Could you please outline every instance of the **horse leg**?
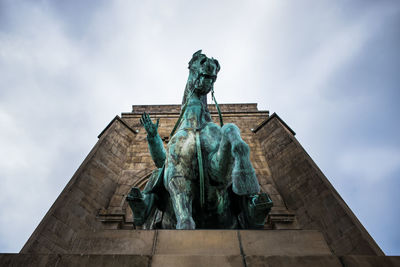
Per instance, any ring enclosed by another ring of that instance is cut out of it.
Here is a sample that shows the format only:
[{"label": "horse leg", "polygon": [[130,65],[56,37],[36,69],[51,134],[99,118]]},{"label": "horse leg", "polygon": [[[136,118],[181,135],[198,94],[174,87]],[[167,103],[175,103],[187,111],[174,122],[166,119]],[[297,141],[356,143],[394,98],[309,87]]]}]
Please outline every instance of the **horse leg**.
[{"label": "horse leg", "polygon": [[191,187],[188,180],[181,176],[176,176],[169,179],[168,186],[168,191],[169,191],[173,207],[177,221],[176,229],[195,229],[196,226],[192,216],[192,194],[190,191]]},{"label": "horse leg", "polygon": [[132,210],[133,214],[134,224],[137,226],[141,226],[145,223],[152,211],[155,207],[154,203],[156,198],[155,194],[150,194],[142,193],[139,188],[133,187],[128,195],[127,195],[126,199],[128,203]]},{"label": "horse leg", "polygon": [[169,143],[168,148],[164,180],[164,184],[170,195],[172,205],[176,218],[177,223],[176,225],[176,229],[195,229],[196,226],[192,216],[193,194],[193,180],[189,179],[192,177],[196,177],[192,163],[195,158],[195,139],[193,133],[188,133],[184,131],[177,132]]},{"label": "horse leg", "polygon": [[[233,124],[228,124],[221,128],[222,136],[219,149],[214,157],[214,161],[221,166],[218,166],[220,174],[232,177],[232,190],[237,195],[235,203],[239,206],[240,211],[238,215],[240,224],[244,229],[251,228],[257,229],[264,227],[265,219],[273,204],[267,193],[262,193],[258,194],[260,187],[253,167],[250,161],[250,153],[249,146],[241,139],[239,129]],[[223,170],[227,170],[226,173],[222,173]]]},{"label": "horse leg", "polygon": [[149,192],[160,184],[159,178],[160,170],[155,170],[150,177],[148,182],[143,192],[137,187],[133,187],[129,193],[126,198],[132,210],[133,214],[134,224],[137,226],[141,226],[146,223],[150,215],[154,214],[154,210],[157,208],[158,196],[153,193]]},{"label": "horse leg", "polygon": [[254,169],[250,161],[250,150],[248,145],[244,142],[240,136],[240,130],[235,124],[226,124],[221,128],[222,137],[218,151],[214,156],[212,163],[213,168],[217,169],[220,176],[228,175],[231,171],[231,175],[234,193],[238,195],[250,195],[259,193],[260,188]]}]

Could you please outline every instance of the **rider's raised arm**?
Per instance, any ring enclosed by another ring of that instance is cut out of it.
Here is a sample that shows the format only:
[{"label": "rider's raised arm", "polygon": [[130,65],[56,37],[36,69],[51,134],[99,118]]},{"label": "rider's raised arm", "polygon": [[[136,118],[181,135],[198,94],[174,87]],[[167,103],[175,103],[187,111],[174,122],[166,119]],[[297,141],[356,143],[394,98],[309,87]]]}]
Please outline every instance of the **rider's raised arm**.
[{"label": "rider's raised arm", "polygon": [[141,119],[140,120],[145,129],[147,133],[147,139],[150,152],[152,158],[155,164],[158,168],[162,167],[165,161],[166,155],[165,149],[163,145],[163,142],[157,131],[159,124],[159,118],[156,123],[157,124],[153,124],[148,114],[144,112]]}]

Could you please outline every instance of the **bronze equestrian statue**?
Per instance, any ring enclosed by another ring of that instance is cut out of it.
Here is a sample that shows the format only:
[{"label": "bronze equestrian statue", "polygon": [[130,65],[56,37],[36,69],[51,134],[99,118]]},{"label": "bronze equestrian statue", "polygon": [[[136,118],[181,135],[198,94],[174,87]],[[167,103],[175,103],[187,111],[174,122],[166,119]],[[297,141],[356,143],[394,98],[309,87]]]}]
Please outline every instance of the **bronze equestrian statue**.
[{"label": "bronze equestrian statue", "polygon": [[[265,222],[266,217],[272,206],[272,201],[266,193],[260,193],[260,187],[249,157],[250,153],[249,146],[241,139],[239,127],[230,123],[224,125],[221,113],[214,97],[214,86],[220,66],[217,60],[202,54],[200,50],[195,53],[189,63],[189,75],[184,94],[180,116],[172,132],[166,150],[157,130],[160,121],[153,123],[148,114],[144,113],[140,121],[146,130],[149,149],[153,160],[158,169],[153,172],[143,192],[137,188],[133,188],[126,198],[133,211],[135,225],[144,225],[148,228],[185,229],[235,229],[262,228]],[[221,126],[214,123],[207,107],[207,95],[210,91],[218,111]]]}]

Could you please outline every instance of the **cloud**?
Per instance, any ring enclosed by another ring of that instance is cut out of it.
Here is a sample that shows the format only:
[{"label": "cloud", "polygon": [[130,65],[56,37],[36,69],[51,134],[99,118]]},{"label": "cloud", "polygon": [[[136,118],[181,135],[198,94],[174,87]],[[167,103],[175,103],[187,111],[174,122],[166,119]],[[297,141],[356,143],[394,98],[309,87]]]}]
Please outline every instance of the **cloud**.
[{"label": "cloud", "polygon": [[[358,148],[348,148],[341,156],[337,164],[340,170],[350,176],[354,177],[354,179],[359,179],[358,183],[379,183],[383,179],[389,178],[392,175],[397,171],[400,171],[400,150],[391,147],[387,148],[379,147],[360,147]],[[363,165],[363,169],[359,167]]]}]

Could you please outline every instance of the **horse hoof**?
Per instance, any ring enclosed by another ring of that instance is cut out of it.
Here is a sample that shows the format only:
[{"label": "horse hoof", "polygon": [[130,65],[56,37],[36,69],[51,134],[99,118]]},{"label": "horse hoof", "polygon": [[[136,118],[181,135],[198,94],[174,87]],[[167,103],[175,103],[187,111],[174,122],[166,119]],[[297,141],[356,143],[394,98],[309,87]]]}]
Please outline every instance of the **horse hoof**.
[{"label": "horse hoof", "polygon": [[133,187],[128,195],[127,195],[126,199],[128,202],[132,210],[133,214],[134,223],[139,226],[143,225],[145,221],[145,216],[146,204],[144,200],[143,196],[139,188]]},{"label": "horse hoof", "polygon": [[251,195],[256,194],[260,191],[260,187],[254,170],[252,169],[245,169],[243,170],[233,170],[232,175],[232,180],[233,192],[237,194],[238,195]]},{"label": "horse hoof", "polygon": [[178,223],[176,227],[176,229],[185,230],[194,230],[195,228],[195,223],[193,219],[191,218],[189,219],[187,219],[183,221],[179,222]]},{"label": "horse hoof", "polygon": [[128,195],[127,195],[126,199],[129,201],[139,202],[143,200],[143,196],[140,189],[135,187],[133,187]]},{"label": "horse hoof", "polygon": [[258,229],[259,229],[263,228],[267,216],[271,209],[273,205],[272,201],[267,193],[260,193],[260,194],[253,196],[251,199],[249,207],[252,211],[253,212],[250,212],[252,218],[251,221],[251,228]]}]

